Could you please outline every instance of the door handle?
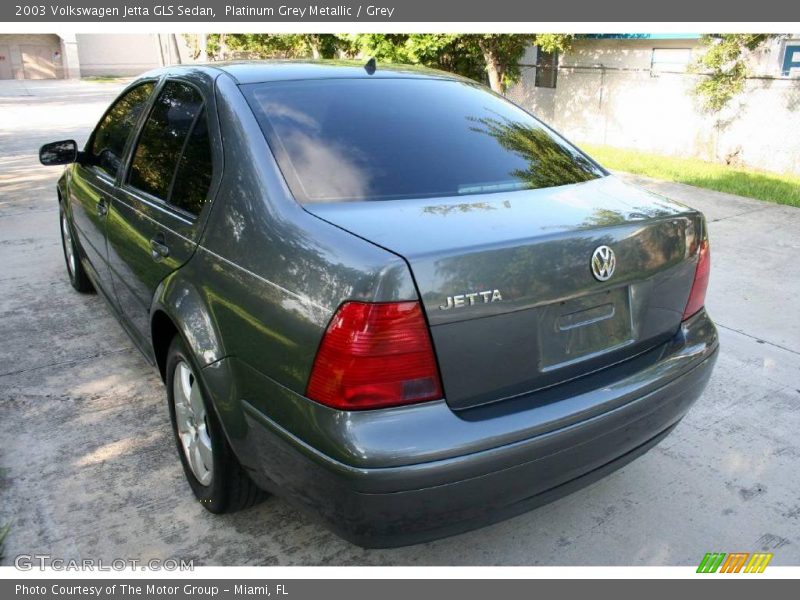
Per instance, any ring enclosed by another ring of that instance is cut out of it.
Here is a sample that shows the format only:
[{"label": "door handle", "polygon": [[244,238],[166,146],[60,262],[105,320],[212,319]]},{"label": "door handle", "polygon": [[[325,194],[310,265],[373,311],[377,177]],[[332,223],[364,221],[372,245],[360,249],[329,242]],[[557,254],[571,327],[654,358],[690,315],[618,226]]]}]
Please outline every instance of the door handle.
[{"label": "door handle", "polygon": [[169,256],[169,248],[166,244],[165,238],[163,234],[159,234],[150,241],[151,257],[157,261]]},{"label": "door handle", "polygon": [[105,198],[101,197],[98,202],[96,208],[97,216],[102,218],[106,216],[108,212],[108,205]]}]

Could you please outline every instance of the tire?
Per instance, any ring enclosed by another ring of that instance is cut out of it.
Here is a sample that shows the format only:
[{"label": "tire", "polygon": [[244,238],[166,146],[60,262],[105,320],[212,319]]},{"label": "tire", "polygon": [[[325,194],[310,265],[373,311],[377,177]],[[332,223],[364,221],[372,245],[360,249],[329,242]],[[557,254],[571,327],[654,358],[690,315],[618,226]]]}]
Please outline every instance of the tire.
[{"label": "tire", "polygon": [[71,284],[74,289],[81,293],[91,293],[95,291],[93,285],[85,271],[80,258],[80,252],[74,237],[72,227],[64,209],[63,204],[59,203],[59,215],[61,238],[67,272]]},{"label": "tire", "polygon": [[233,512],[255,505],[268,495],[255,485],[236,458],[227,440],[201,380],[195,376],[197,369],[181,337],[177,335],[173,338],[168,351],[166,369],[167,394],[170,414],[176,445],[186,478],[196,498],[209,511],[216,514]]}]

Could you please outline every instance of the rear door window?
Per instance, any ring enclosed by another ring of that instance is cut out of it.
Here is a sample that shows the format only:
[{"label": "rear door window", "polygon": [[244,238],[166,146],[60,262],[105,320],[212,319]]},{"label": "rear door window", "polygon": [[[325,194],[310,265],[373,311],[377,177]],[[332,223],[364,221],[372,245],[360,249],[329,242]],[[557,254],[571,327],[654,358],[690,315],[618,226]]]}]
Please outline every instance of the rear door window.
[{"label": "rear door window", "polygon": [[169,198],[176,170],[181,161],[190,133],[201,118],[205,121],[202,96],[199,91],[189,84],[178,81],[167,81],[163,87],[157,98],[140,135],[133,157],[129,174],[129,185],[166,202]]},{"label": "rear door window", "polygon": [[113,178],[117,175],[120,168],[124,150],[128,139],[132,132],[153,91],[155,83],[151,82],[146,82],[131,89],[118,99],[106,113],[93,134],[88,152],[90,162]]},{"label": "rear door window", "polygon": [[171,193],[169,199],[169,203],[193,215],[198,215],[208,200],[208,194],[213,177],[213,162],[206,110],[202,110],[198,117],[186,144],[178,165]]}]

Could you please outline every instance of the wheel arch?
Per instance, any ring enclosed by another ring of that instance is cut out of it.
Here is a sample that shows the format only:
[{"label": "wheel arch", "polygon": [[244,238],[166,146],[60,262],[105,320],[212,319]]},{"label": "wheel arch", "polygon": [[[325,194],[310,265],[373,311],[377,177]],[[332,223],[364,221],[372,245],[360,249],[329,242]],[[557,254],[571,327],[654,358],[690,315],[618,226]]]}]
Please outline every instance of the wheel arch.
[{"label": "wheel arch", "polygon": [[151,339],[153,354],[163,380],[166,380],[166,357],[173,336],[179,333],[201,369],[225,357],[220,334],[216,328],[210,311],[200,290],[181,275],[180,269],[163,280],[156,291],[151,309]]},{"label": "wheel arch", "polygon": [[176,325],[166,312],[163,309],[159,308],[154,311],[151,320],[151,333],[152,349],[155,362],[161,376],[162,381],[166,382],[166,364],[169,347],[174,336],[179,333]]},{"label": "wheel arch", "polygon": [[210,310],[200,290],[195,286],[178,270],[166,278],[157,289],[151,310],[151,339],[154,358],[163,382],[167,381],[166,370],[170,344],[175,335],[179,335],[201,372],[197,374],[210,398],[214,410],[222,425],[222,429],[241,464],[248,465],[249,451],[246,440],[247,426],[238,397],[238,392],[232,369]]},{"label": "wheel arch", "polygon": [[66,168],[59,178],[56,183],[56,187],[58,202],[61,204],[65,204],[65,200],[67,196],[67,171]]}]

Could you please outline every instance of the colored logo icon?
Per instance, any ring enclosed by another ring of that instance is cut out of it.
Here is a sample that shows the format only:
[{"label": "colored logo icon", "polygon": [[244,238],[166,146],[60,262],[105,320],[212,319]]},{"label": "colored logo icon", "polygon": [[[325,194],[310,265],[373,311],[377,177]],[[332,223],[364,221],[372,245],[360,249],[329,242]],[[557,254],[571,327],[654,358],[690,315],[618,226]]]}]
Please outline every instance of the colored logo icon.
[{"label": "colored logo icon", "polygon": [[773,556],[773,553],[706,553],[699,565],[696,572],[701,573],[763,573]]}]

